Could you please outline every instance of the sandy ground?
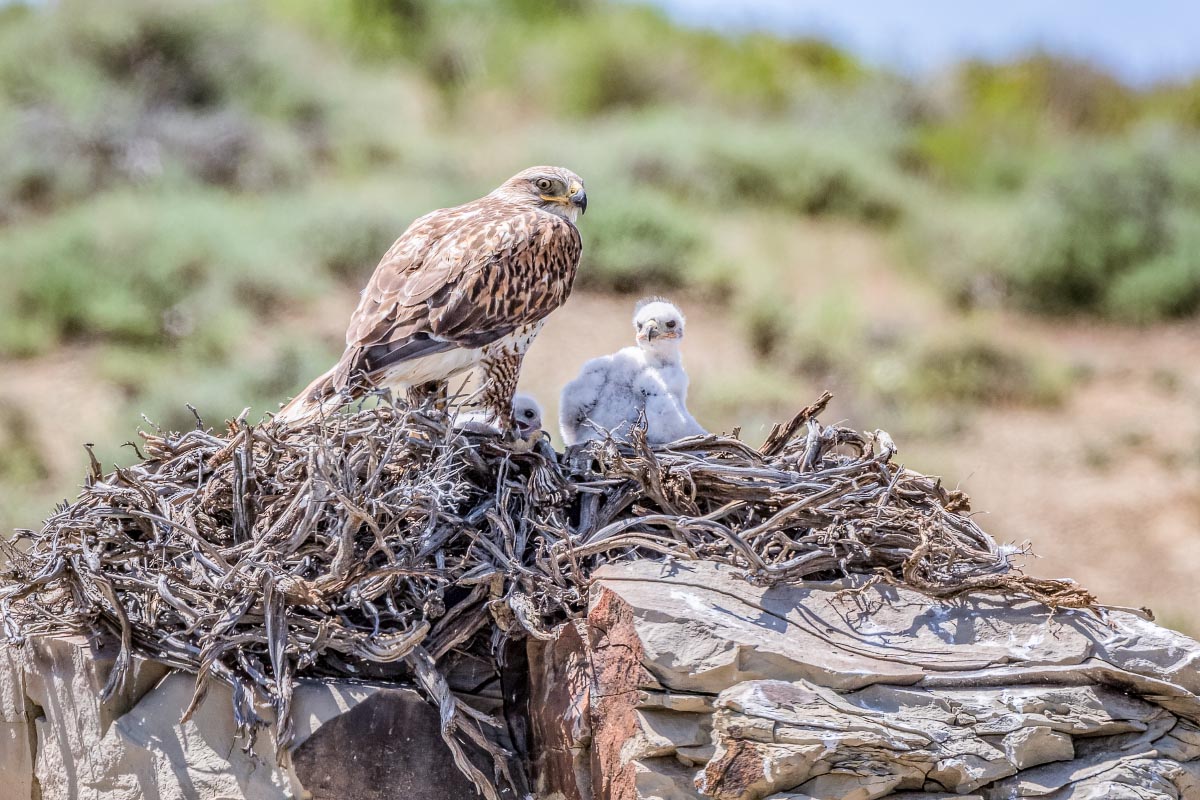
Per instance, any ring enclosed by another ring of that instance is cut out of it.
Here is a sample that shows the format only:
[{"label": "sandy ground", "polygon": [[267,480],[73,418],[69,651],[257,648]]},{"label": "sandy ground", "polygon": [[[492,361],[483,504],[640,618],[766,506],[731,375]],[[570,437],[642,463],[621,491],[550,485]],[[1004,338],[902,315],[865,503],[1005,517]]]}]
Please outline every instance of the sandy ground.
[{"label": "sandy ground", "polygon": [[974,508],[989,511],[980,524],[1002,539],[1031,541],[1038,558],[1027,569],[1037,574],[1074,577],[1109,603],[1151,607],[1165,624],[1200,634],[1200,459],[1200,408],[1196,384],[1166,385],[1164,376],[1186,365],[1200,364],[1200,330],[1169,329],[1143,332],[1135,346],[1121,332],[1059,328],[1046,345],[1087,358],[1097,371],[1093,378],[1072,393],[1062,408],[1052,410],[992,409],[981,413],[969,429],[954,440],[918,442],[912,449],[914,466],[925,464],[962,486],[974,499]]}]

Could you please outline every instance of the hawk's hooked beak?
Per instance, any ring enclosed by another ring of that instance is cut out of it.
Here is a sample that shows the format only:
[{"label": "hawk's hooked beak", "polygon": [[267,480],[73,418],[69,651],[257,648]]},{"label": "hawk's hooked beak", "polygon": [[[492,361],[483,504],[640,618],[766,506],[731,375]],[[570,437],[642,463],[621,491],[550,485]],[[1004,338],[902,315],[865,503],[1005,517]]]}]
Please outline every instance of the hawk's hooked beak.
[{"label": "hawk's hooked beak", "polygon": [[660,336],[660,331],[657,323],[653,321],[648,321],[645,326],[643,332],[644,337],[647,341],[652,342]]},{"label": "hawk's hooked beak", "polygon": [[568,189],[569,193],[569,199],[572,204],[579,209],[581,214],[586,213],[587,203],[587,197],[581,185],[573,182]]}]

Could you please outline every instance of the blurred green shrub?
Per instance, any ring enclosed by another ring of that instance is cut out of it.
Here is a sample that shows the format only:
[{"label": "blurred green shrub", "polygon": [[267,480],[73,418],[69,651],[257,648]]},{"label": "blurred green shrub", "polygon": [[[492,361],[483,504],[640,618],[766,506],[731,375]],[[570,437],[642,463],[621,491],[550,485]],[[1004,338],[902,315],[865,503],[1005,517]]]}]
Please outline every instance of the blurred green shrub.
[{"label": "blurred green shrub", "polygon": [[853,292],[845,286],[799,298],[780,291],[778,276],[767,275],[743,293],[735,307],[736,317],[756,356],[767,361],[782,365],[795,374],[823,378],[829,376],[846,377],[857,374],[863,365],[867,336],[866,324]]},{"label": "blurred green shrub", "polygon": [[1173,216],[1168,227],[1168,237],[1171,243],[1166,251],[1137,264],[1117,277],[1106,295],[1106,311],[1116,318],[1126,321],[1144,323],[1162,319],[1189,315],[1200,309],[1200,221],[1194,211],[1186,214],[1180,213]]},{"label": "blurred green shrub", "polygon": [[707,179],[716,183],[711,188],[720,200],[749,205],[777,206],[809,216],[829,215],[850,217],[870,223],[889,224],[900,215],[903,199],[897,185],[864,154],[829,146],[824,147],[798,139],[791,141],[764,142],[762,147],[741,148],[732,143],[717,146],[707,154]]},{"label": "blurred green shrub", "polygon": [[1200,158],[1195,146],[1152,147],[1135,142],[1064,154],[1016,197],[954,203],[936,202],[921,211],[907,231],[910,256],[937,279],[947,296],[965,306],[1005,303],[1044,314],[1087,314],[1140,323],[1194,313],[1200,306],[1200,232],[1195,221],[1200,213],[1200,184],[1195,177]]},{"label": "blurred green shrub", "polygon": [[5,235],[0,250],[1,269],[16,279],[0,290],[0,302],[14,329],[29,325],[43,333],[41,341],[0,340],[0,347],[11,352],[51,349],[67,339],[105,339],[149,343],[190,335],[212,313],[229,301],[238,302],[234,284],[261,271],[272,260],[247,215],[216,198],[190,193],[158,197],[154,203],[130,194],[109,195],[36,226],[26,226]]},{"label": "blurred green shrub", "polygon": [[921,342],[902,356],[904,367],[899,373],[899,379],[888,387],[877,387],[916,403],[930,402],[969,405],[1015,404],[1054,405],[1062,401],[1073,380],[1069,370],[977,333],[951,339]]},{"label": "blurred green shrub", "polygon": [[958,69],[958,88],[969,115],[984,116],[1001,125],[1027,127],[1050,124],[1069,131],[1092,132],[1120,131],[1137,117],[1138,108],[1136,94],[1111,75],[1084,61],[1043,53],[1039,53],[1007,63],[997,64],[971,60]]},{"label": "blurred green shrub", "polygon": [[33,433],[28,410],[10,401],[1,401],[0,406],[0,482],[18,485],[26,484],[45,479],[51,474],[46,454]]},{"label": "blurred green shrub", "polygon": [[849,386],[852,400],[869,405],[880,400],[902,409],[984,405],[1055,405],[1064,399],[1075,378],[1070,369],[1011,344],[961,326],[934,337],[908,334],[902,329],[873,326],[863,313],[855,293],[839,288],[790,303],[768,295],[738,309],[756,352],[770,363],[787,365],[792,373],[835,386]]},{"label": "blurred green shrub", "polygon": [[1200,78],[1193,77],[1177,83],[1162,84],[1151,88],[1144,101],[1147,112],[1169,119],[1194,132],[1200,128]]},{"label": "blurred green shrub", "polygon": [[1104,311],[1108,290],[1126,272],[1170,248],[1167,221],[1172,185],[1166,163],[1150,154],[1120,153],[1116,154],[1087,154],[1035,185],[1020,223],[1022,237],[1013,245],[1007,275],[1014,298],[1029,309],[1052,312]]},{"label": "blurred green shrub", "polygon": [[317,0],[269,0],[271,4],[314,30],[377,60],[403,60],[413,65],[455,105],[464,93],[500,90],[518,99],[522,107],[539,115],[589,117],[617,111],[667,105],[719,105],[773,114],[790,110],[813,86],[853,84],[869,74],[850,54],[823,41],[789,40],[762,34],[731,35],[673,24],[661,10],[647,5],[589,0],[461,0],[423,3],[410,0],[352,0],[340,4]]},{"label": "blurred green shrub", "polygon": [[664,188],[690,202],[720,209],[774,208],[807,216],[839,216],[879,225],[890,225],[903,215],[912,186],[891,163],[877,142],[818,125],[776,122],[751,125],[731,121],[662,112],[629,125],[621,150],[624,168],[632,179]]},{"label": "blurred green shrub", "polygon": [[738,309],[749,343],[756,356],[765,360],[776,356],[787,347],[794,330],[797,310],[790,299],[768,291],[764,290],[743,300]]},{"label": "blurred green shrub", "polygon": [[990,192],[1019,190],[1043,165],[1039,160],[1045,151],[1074,136],[1111,136],[1124,134],[1144,112],[1143,99],[1110,75],[1083,61],[1041,53],[1002,64],[968,60],[942,79],[921,87],[920,113],[913,120],[902,156],[907,167],[954,189]]},{"label": "blurred green shrub", "polygon": [[1005,260],[1019,238],[1021,210],[1013,202],[989,199],[936,196],[917,208],[901,230],[900,251],[922,276],[936,287],[940,294],[959,310],[998,306],[1011,300],[1006,293]]},{"label": "blurred green shrub", "polygon": [[0,224],[28,212],[44,212],[116,186],[193,182],[235,190],[258,191],[298,186],[332,163],[372,165],[395,156],[395,117],[408,114],[413,104],[403,82],[388,81],[322,49],[266,16],[261,4],[224,1],[199,4],[132,0],[101,4],[69,0],[7,17],[0,27]]},{"label": "blurred green shrub", "polygon": [[661,14],[648,8],[628,8],[609,13],[587,15],[586,21],[572,16],[562,17],[543,34],[523,26],[511,46],[512,61],[521,71],[516,78],[544,97],[546,109],[559,109],[575,116],[590,116],[623,109],[634,109],[674,102],[692,93],[692,52],[670,45],[680,40],[680,33]]},{"label": "blurred green shrub", "polygon": [[230,352],[239,324],[250,317],[279,314],[296,302],[317,297],[336,279],[361,283],[408,220],[373,199],[372,192],[338,193],[329,191],[253,201],[217,192],[108,193],[38,224],[22,226],[0,234],[0,271],[12,278],[0,286],[0,353],[31,356],[69,340],[109,341],[145,345],[203,339],[218,353]]},{"label": "blurred green shrub", "polygon": [[702,230],[688,209],[682,208],[661,193],[648,188],[632,187],[615,190],[609,185],[606,202],[593,204],[586,218],[586,241],[577,281],[579,287],[620,292],[670,290],[693,284],[694,260],[704,241]]},{"label": "blurred green shrub", "polygon": [[1031,163],[1033,151],[1024,137],[1001,137],[989,121],[956,118],[916,127],[910,134],[911,138],[902,155],[902,162],[910,169],[957,190],[994,191],[1011,191],[1023,186],[1034,167]]},{"label": "blurred green shrub", "polygon": [[867,323],[854,293],[844,285],[831,291],[800,299],[795,305],[788,344],[789,351],[785,354],[786,363],[799,372],[811,375],[854,375],[860,371],[867,346]]},{"label": "blurred green shrub", "polygon": [[296,218],[296,235],[300,246],[310,259],[314,260],[323,274],[358,288],[365,283],[383,255],[408,224],[426,210],[413,210],[407,217],[396,209],[397,202],[376,201],[368,194],[356,196],[306,196],[290,203]]}]

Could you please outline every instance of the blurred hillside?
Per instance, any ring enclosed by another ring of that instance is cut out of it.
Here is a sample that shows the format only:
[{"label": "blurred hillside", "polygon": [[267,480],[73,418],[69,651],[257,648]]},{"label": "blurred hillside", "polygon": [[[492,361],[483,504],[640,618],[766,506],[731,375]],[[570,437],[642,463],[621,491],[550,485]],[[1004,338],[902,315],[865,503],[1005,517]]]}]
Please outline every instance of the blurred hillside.
[{"label": "blurred hillside", "polygon": [[1005,540],[1030,540],[1045,559],[1030,569],[1076,576],[1114,603],[1151,603],[1168,625],[1200,631],[1193,587],[1200,563],[1200,203],[1200,81],[1135,90],[1092,67],[1039,53],[1009,64],[967,63],[921,84],[870,68],[824,42],[680,29],[652,9],[597,0],[412,0],[62,3],[0,9],[0,525],[32,525],[80,480],[88,440],[105,463],[129,458],[141,414],[167,428],[194,425],[189,402],[212,424],[243,410],[270,411],[335,358],[357,292],[388,245],[419,213],[479,196],[525,165],[561,162],[585,176],[592,205],[581,223],[586,257],[571,305],[554,317],[527,362],[525,383],[553,409],[558,389],[586,358],[628,343],[631,304],[640,293],[670,293],[687,309],[695,412],[710,429],[741,427],[750,440],[828,387],[837,393],[832,415],[893,432],[909,465],[960,483],[991,516],[983,525]]}]

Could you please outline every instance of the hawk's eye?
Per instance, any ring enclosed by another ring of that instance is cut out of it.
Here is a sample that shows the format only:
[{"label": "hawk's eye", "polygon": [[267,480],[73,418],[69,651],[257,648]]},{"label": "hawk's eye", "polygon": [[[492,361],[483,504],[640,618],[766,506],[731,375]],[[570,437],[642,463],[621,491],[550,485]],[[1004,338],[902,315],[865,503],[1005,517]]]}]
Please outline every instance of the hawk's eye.
[{"label": "hawk's eye", "polygon": [[676,321],[672,320],[667,322],[666,326],[671,329],[675,328],[677,324]]},{"label": "hawk's eye", "polygon": [[547,178],[539,178],[536,182],[536,186],[540,191],[545,192],[549,191],[552,185],[552,181]]},{"label": "hawk's eye", "polygon": [[535,415],[533,409],[528,409],[524,412],[524,416],[528,419],[532,419]]}]

